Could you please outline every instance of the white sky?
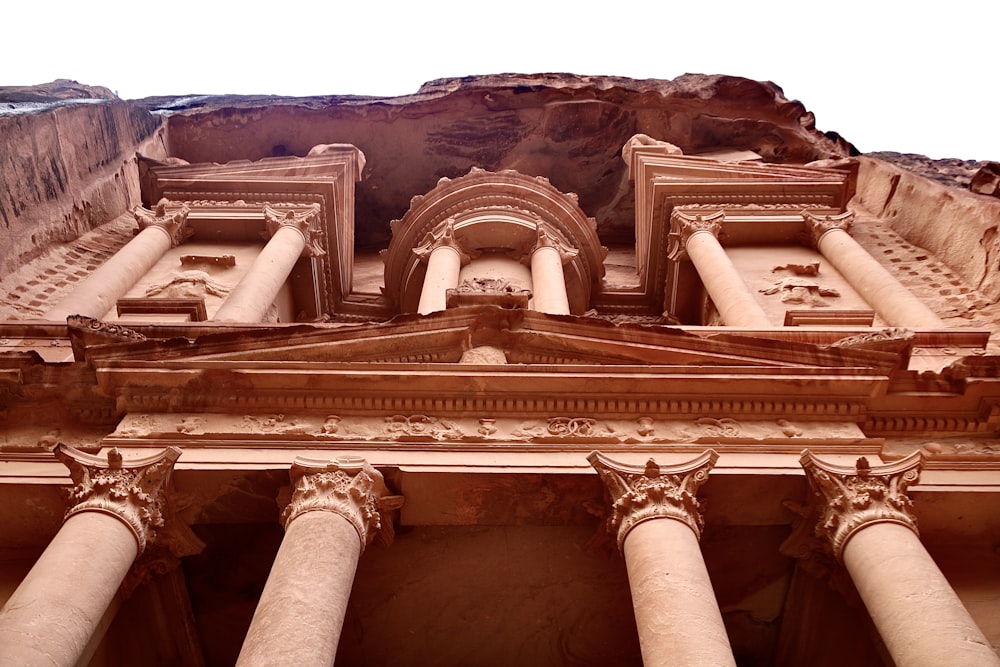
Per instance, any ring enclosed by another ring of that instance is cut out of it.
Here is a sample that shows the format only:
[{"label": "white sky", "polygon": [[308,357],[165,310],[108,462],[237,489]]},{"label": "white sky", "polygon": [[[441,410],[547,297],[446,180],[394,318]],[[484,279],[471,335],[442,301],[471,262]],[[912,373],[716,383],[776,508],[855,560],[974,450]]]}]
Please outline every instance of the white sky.
[{"label": "white sky", "polygon": [[721,73],[773,81],[816,114],[818,130],[838,132],[863,151],[891,150],[945,157],[1000,160],[1000,84],[996,49],[1000,32],[1000,0],[955,0],[945,3],[885,0],[738,2],[728,0],[561,2],[543,0],[415,2],[273,0],[259,3],[212,0],[141,1],[15,0],[0,11],[5,27],[0,54],[0,85],[26,85],[64,78],[113,89],[123,98],[196,93],[225,93],[299,95],[350,94],[393,96],[415,92],[421,83],[436,78],[506,72],[565,72],[670,79],[686,72]]}]

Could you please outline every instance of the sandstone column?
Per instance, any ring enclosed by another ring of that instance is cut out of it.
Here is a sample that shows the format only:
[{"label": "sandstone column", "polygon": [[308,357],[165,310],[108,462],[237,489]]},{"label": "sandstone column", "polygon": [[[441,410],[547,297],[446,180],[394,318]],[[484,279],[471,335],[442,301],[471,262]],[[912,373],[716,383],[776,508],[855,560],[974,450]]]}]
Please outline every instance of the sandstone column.
[{"label": "sandstone column", "polygon": [[615,462],[594,451],[588,458],[601,477],[611,497],[612,504],[609,528],[616,533],[619,547],[625,557],[643,660],[645,666],[736,665],[699,544],[703,522],[696,493],[718,458],[716,451],[708,450],[696,459],[680,465],[660,467],[651,458],[644,468]]},{"label": "sandstone column", "polygon": [[457,288],[461,267],[470,261],[470,256],[463,250],[455,236],[453,220],[450,219],[425,236],[420,246],[413,249],[413,253],[422,260],[428,262],[418,305],[418,313],[423,315],[446,309],[447,290]]},{"label": "sandstone column", "polygon": [[186,205],[167,214],[166,207],[171,203],[162,198],[153,212],[137,206],[133,211],[141,231],[128,243],[78,285],[71,294],[64,298],[45,314],[45,319],[62,321],[74,314],[100,319],[136,284],[170,248],[179,244],[191,234],[185,223],[190,211]]},{"label": "sandstone column", "polygon": [[570,314],[563,265],[575,258],[579,251],[565,244],[549,226],[539,222],[537,226],[537,242],[530,255],[530,263],[532,283],[532,309],[541,312],[553,314]]},{"label": "sandstone column", "polygon": [[215,321],[244,322],[261,322],[277,296],[299,258],[305,253],[311,256],[321,256],[325,254],[316,241],[321,232],[316,226],[320,211],[320,204],[314,204],[304,211],[264,207],[264,215],[271,238],[226,300],[211,319]]},{"label": "sandstone column", "polygon": [[344,457],[331,462],[297,458],[291,469],[294,490],[291,502],[284,512],[285,534],[254,615],[237,663],[244,666],[269,665],[333,665],[358,560],[363,549],[379,534],[386,540],[391,539],[391,520],[382,514],[401,505],[402,497],[389,495],[381,475],[362,458]]},{"label": "sandstone column", "polygon": [[718,241],[724,215],[722,211],[708,216],[697,215],[693,216],[675,210],[671,217],[672,237],[671,259],[676,260],[688,258],[692,261],[707,291],[726,326],[754,328],[769,328],[774,327]]},{"label": "sandstone column", "polygon": [[75,505],[68,511],[64,524],[0,612],[0,665],[74,667],[134,561],[155,536],[155,529],[163,525],[164,489],[180,450],[172,447],[152,457],[125,463],[116,449],[110,452],[106,461],[59,444],[54,453],[69,469],[74,485],[68,494]]},{"label": "sandstone column", "polygon": [[809,239],[877,313],[890,325],[915,329],[942,329],[946,326],[939,317],[904,287],[876,260],[850,236],[849,232],[854,216],[853,211],[836,216],[816,216],[804,211],[802,213]]},{"label": "sandstone column", "polygon": [[800,458],[821,511],[816,533],[828,541],[836,557],[842,561],[851,577],[896,665],[900,667],[999,667],[1000,660],[918,538],[916,520],[911,511],[912,504],[906,493],[908,487],[919,479],[920,453],[894,463],[873,467],[862,456],[854,468],[837,466],[821,462],[806,449]]}]

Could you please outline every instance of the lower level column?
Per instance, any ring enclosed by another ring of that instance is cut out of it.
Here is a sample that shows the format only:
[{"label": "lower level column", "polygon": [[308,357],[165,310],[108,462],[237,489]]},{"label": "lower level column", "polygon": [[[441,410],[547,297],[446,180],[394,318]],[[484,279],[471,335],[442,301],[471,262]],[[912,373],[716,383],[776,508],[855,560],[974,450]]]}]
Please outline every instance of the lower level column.
[{"label": "lower level column", "polygon": [[286,533],[264,588],[238,659],[237,665],[333,665],[357,564],[364,547],[379,534],[391,539],[391,523],[384,513],[401,505],[402,497],[389,495],[381,474],[362,459],[344,457],[331,462],[297,458],[291,471],[295,492],[283,515]]},{"label": "lower level column", "polygon": [[703,522],[696,497],[697,488],[705,481],[719,455],[710,450],[696,459],[685,464],[660,468],[651,458],[644,468],[613,461],[596,452],[587,457],[600,475],[611,496],[612,506],[609,528],[617,534],[618,543],[626,562],[643,662],[648,667],[667,665],[688,666],[735,666],[735,660],[699,545]]},{"label": "lower level column", "polygon": [[817,532],[828,539],[837,558],[841,560],[851,577],[897,667],[1000,667],[1000,660],[919,539],[906,488],[919,478],[920,453],[894,463],[871,468],[863,457],[853,469],[822,463],[806,450],[801,460],[823,509]]}]

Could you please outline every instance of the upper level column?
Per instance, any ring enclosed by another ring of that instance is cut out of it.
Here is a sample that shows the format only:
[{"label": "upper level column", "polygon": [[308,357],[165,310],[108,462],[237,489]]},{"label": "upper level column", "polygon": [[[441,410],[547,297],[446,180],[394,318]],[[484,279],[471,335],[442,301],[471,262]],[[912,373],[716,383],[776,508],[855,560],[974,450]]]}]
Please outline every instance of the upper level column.
[{"label": "upper level column", "polygon": [[921,458],[919,452],[895,463],[871,467],[863,456],[852,469],[821,462],[806,449],[800,460],[821,509],[816,533],[828,540],[836,557],[842,561],[852,579],[896,665],[900,667],[975,667],[1000,666],[1000,660],[920,541],[906,488],[918,481]]},{"label": "upper level column", "polygon": [[402,497],[390,495],[381,474],[359,457],[343,457],[331,462],[297,458],[290,469],[294,490],[291,502],[284,511],[285,534],[264,588],[238,659],[237,665],[333,665],[357,565],[361,553],[379,534],[386,543],[392,538],[392,523],[386,513],[402,505]]},{"label": "upper level column", "polygon": [[314,240],[321,233],[316,225],[320,210],[319,204],[314,204],[305,211],[275,209],[269,206],[264,206],[264,214],[270,239],[244,276],[232,291],[212,319],[216,321],[247,322],[262,322],[297,261],[304,253],[310,256],[323,256],[324,252]]},{"label": "upper level column", "polygon": [[773,326],[765,313],[720,244],[718,238],[725,215],[721,211],[711,215],[688,215],[675,210],[671,217],[673,243],[670,258],[674,260],[689,258],[694,265],[705,288],[719,312],[720,317],[726,326],[757,328],[769,328]]},{"label": "upper level column", "polygon": [[419,246],[413,249],[413,254],[423,261],[428,262],[418,305],[418,314],[424,314],[446,310],[447,290],[458,288],[461,267],[470,261],[470,256],[464,251],[455,237],[453,220],[449,219],[432,232],[427,233]]},{"label": "upper level column", "polygon": [[75,504],[68,512],[61,528],[0,612],[0,665],[74,667],[133,563],[155,536],[155,529],[164,525],[164,489],[180,450],[172,447],[152,457],[125,463],[117,450],[110,451],[106,461],[59,444],[54,454],[69,468],[74,485],[68,494]]},{"label": "upper level column", "polygon": [[71,294],[60,301],[44,315],[45,319],[62,321],[75,314],[101,319],[132,286],[147,273],[160,258],[172,247],[179,245],[191,233],[186,224],[190,209],[185,205],[170,213],[165,209],[169,203],[166,199],[161,199],[153,212],[137,206],[133,211],[141,232],[78,285]]},{"label": "upper level column", "polygon": [[896,280],[888,271],[851,237],[849,233],[855,214],[850,212],[835,216],[815,216],[804,210],[802,214],[808,233],[808,238],[866,301],[889,325],[917,329],[941,329],[947,327],[940,318]]},{"label": "upper level column", "polygon": [[625,557],[643,661],[649,667],[663,665],[704,665],[723,666],[736,664],[699,545],[703,521],[696,495],[698,489],[706,480],[718,457],[716,452],[709,450],[697,458],[684,464],[660,467],[651,458],[644,468],[616,462],[594,451],[588,458],[601,477],[611,497],[612,506],[609,527],[617,536],[619,548]]},{"label": "upper level column", "polygon": [[553,314],[570,314],[570,309],[563,266],[578,255],[578,251],[560,240],[555,232],[546,224],[539,222],[537,226],[537,241],[530,254],[533,300],[533,309],[541,312]]}]

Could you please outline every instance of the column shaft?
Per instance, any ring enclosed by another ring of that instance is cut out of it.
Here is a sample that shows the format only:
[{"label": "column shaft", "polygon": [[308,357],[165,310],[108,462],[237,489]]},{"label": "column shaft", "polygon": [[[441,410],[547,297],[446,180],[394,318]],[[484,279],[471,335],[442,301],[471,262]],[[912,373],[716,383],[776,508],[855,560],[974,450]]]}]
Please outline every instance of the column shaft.
[{"label": "column shaft", "polygon": [[452,244],[438,244],[427,256],[428,263],[422,287],[418,308],[418,313],[423,315],[446,309],[447,289],[455,289],[458,285],[462,262],[462,255],[460,250]]},{"label": "column shaft", "polygon": [[946,327],[940,318],[900,283],[844,230],[835,228],[823,233],[816,244],[818,249],[878,314],[890,325],[918,329],[941,329]]},{"label": "column shaft", "polygon": [[0,612],[0,665],[74,667],[138,553],[136,537],[123,521],[109,514],[88,511],[73,515],[66,521],[23,581]]},{"label": "column shaft", "polygon": [[212,318],[213,321],[248,322],[261,322],[287,279],[307,244],[307,240],[301,231],[291,226],[281,226],[274,234],[229,296]]},{"label": "column shaft", "polygon": [[666,665],[688,666],[701,665],[736,665],[697,538],[691,528],[680,521],[668,518],[644,520],[629,531],[623,545],[643,661],[646,667]]},{"label": "column shaft", "polygon": [[531,266],[533,301],[533,310],[553,314],[570,314],[569,306],[561,253],[557,247],[541,245],[531,254]]},{"label": "column shaft", "polygon": [[289,525],[270,573],[238,660],[237,665],[333,665],[361,548],[358,532],[350,522],[338,514],[326,511],[310,511],[294,519]]},{"label": "column shaft", "polygon": [[725,325],[752,328],[770,328],[774,326],[770,321],[751,291],[735,268],[716,237],[711,232],[699,231],[690,235],[685,244],[685,248]]},{"label": "column shaft", "polygon": [[1000,660],[933,560],[910,528],[894,523],[874,523],[857,530],[848,540],[843,551],[843,561],[897,667],[975,667],[1000,666]]}]

